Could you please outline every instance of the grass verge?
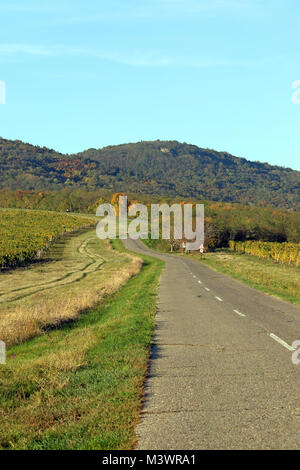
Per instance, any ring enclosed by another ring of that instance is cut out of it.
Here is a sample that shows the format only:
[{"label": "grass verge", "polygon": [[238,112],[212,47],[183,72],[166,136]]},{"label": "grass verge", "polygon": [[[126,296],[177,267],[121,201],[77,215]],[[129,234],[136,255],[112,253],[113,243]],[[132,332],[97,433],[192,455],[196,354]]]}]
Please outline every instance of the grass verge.
[{"label": "grass verge", "polygon": [[[94,449],[98,450],[127,449],[132,448],[135,442],[134,429],[139,418],[150,345],[153,333],[158,282],[163,266],[162,261],[142,256],[144,263],[142,270],[134,277],[116,294],[106,297],[102,305],[83,314],[77,319],[45,334],[13,347],[8,352],[8,364],[0,366],[0,449]],[[118,240],[112,244],[121,250],[125,251]]]},{"label": "grass verge", "polygon": [[[216,252],[206,253],[202,257],[198,254],[183,255],[189,258],[196,259],[217,271],[232,277],[250,286],[267,294],[275,296],[295,304],[300,305],[300,267],[293,266],[277,263],[271,260],[262,259],[251,255],[236,253],[225,249]],[[169,252],[169,246],[165,240],[143,240],[146,246],[154,250],[164,252]],[[173,254],[179,256],[178,252]]]},{"label": "grass verge", "polygon": [[193,256],[193,258],[197,258],[203,263],[215,270],[230,276],[243,282],[251,287],[295,304],[300,305],[300,268],[276,263],[270,260],[260,259],[250,255],[234,253],[227,251],[221,252],[207,253],[200,259],[199,255]]}]

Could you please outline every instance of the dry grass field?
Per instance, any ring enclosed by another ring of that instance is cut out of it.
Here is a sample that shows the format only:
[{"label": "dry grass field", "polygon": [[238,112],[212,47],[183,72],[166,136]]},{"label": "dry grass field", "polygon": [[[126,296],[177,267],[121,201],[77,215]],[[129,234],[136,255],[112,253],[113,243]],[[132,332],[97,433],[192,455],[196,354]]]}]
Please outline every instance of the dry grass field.
[{"label": "dry grass field", "polygon": [[120,253],[113,251],[108,241],[102,241],[97,238],[94,229],[75,234],[70,234],[63,237],[54,244],[46,260],[42,262],[32,264],[27,267],[0,273],[0,337],[9,346],[19,343],[44,332],[48,329],[67,321],[74,320],[81,313],[101,302],[105,296],[114,293],[133,276],[139,272],[142,264],[141,260],[126,253]]}]

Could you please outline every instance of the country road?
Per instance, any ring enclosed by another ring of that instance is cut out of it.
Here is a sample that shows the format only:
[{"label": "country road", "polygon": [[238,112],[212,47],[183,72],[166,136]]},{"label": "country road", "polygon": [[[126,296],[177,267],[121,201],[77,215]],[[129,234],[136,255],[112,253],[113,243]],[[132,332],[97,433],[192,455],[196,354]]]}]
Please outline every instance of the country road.
[{"label": "country road", "polygon": [[158,257],[165,260],[166,264],[160,283],[156,327],[141,423],[137,427],[138,442],[137,449],[166,449],[291,449],[300,448],[300,366],[292,363],[291,343],[300,339],[300,308],[252,289],[235,280],[214,271],[195,260],[156,253],[147,249],[140,241],[126,240],[124,246],[133,251]]}]

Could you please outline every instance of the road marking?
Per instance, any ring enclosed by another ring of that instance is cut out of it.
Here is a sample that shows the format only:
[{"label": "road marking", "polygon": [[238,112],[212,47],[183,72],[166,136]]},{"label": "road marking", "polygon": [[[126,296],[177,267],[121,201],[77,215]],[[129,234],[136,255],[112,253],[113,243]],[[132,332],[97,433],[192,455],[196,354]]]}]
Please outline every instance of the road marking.
[{"label": "road marking", "polygon": [[205,286],[205,290],[209,292],[210,292],[210,289],[206,287]]},{"label": "road marking", "polygon": [[193,278],[196,278],[195,274],[194,276],[193,274]]},{"label": "road marking", "polygon": [[234,310],[235,313],[242,317],[246,317],[246,315],[242,313],[238,310]]},{"label": "road marking", "polygon": [[198,282],[199,284],[203,284],[202,283],[199,279]]},{"label": "road marking", "polygon": [[223,302],[223,299],[219,298],[221,297],[216,296],[215,297],[218,301]]},{"label": "road marking", "polygon": [[269,336],[283,346],[290,351],[295,351],[295,348],[291,346],[283,340],[274,334],[273,333],[269,333]]}]

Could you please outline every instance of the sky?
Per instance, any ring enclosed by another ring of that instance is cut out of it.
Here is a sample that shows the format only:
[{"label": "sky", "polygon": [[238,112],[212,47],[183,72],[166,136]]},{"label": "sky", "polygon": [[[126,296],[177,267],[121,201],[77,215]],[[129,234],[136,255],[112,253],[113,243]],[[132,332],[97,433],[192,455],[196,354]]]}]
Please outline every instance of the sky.
[{"label": "sky", "polygon": [[231,153],[238,156],[300,170],[300,4],[299,0],[53,0],[0,0],[0,102],[5,82],[6,104],[0,104],[0,136],[49,147],[65,153],[74,153],[90,148],[144,140],[176,140]]}]

